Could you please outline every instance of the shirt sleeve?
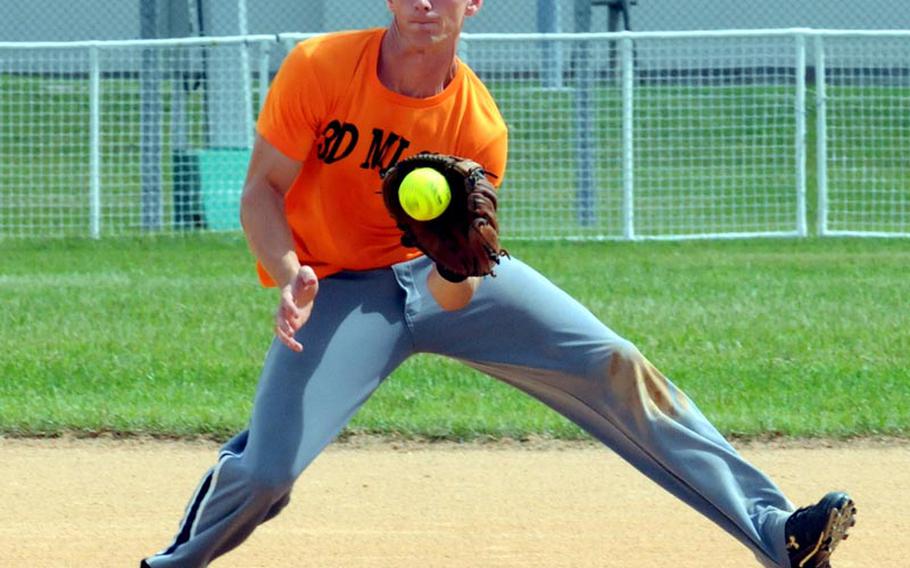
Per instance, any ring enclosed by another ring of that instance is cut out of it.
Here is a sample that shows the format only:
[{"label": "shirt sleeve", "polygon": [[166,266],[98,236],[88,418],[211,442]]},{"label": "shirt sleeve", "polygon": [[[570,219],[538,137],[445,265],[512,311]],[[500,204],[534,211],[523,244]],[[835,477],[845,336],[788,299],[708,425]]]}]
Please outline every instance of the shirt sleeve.
[{"label": "shirt sleeve", "polygon": [[485,146],[478,151],[473,159],[480,164],[488,172],[491,183],[498,188],[502,183],[506,170],[508,151],[508,131],[504,126],[500,133],[489,141]]},{"label": "shirt sleeve", "polygon": [[312,50],[306,41],[293,48],[282,64],[270,87],[257,122],[257,130],[261,136],[285,155],[301,162],[307,157],[318,134],[325,108],[325,100],[313,59]]}]

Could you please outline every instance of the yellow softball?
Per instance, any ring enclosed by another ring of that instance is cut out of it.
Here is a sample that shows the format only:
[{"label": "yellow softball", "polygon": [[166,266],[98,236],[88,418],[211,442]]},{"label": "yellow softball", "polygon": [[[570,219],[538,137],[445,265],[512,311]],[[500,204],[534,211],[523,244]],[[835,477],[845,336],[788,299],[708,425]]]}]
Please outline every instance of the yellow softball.
[{"label": "yellow softball", "polygon": [[401,206],[408,215],[417,220],[424,221],[435,219],[443,213],[451,201],[451,190],[444,176],[435,169],[428,167],[421,167],[413,170],[404,177],[399,187],[398,195]]}]

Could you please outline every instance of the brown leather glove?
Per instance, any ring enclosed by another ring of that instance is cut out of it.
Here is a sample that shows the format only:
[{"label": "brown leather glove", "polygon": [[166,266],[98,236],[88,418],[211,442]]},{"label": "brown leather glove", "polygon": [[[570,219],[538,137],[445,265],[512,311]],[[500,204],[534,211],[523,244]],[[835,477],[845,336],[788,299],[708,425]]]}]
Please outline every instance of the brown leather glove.
[{"label": "brown leather glove", "polygon": [[[436,263],[438,272],[443,278],[455,282],[461,281],[471,276],[495,275],[493,269],[508,252],[500,247],[496,214],[497,198],[495,190],[482,167],[478,163],[461,157],[432,153],[421,153],[402,160],[384,173],[382,191],[385,204],[402,233],[401,241],[404,246],[418,248]],[[445,176],[451,191],[451,200],[445,211],[438,217],[427,221],[422,221],[412,218],[403,210],[398,197],[399,186],[406,175],[415,169],[423,167],[433,168]]]}]

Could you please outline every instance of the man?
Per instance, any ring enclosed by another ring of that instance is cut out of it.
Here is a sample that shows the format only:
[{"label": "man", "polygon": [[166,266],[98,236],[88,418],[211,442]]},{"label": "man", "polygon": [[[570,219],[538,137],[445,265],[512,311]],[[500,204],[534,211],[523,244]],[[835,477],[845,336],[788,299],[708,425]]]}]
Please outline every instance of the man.
[{"label": "man", "polygon": [[666,489],[685,501],[751,549],[764,566],[828,566],[828,557],[853,521],[854,503],[843,493],[830,493],[818,505],[793,513],[793,506],[767,477],[743,460],[690,401],[637,350],[554,285],[517,259],[503,259],[494,278],[445,279],[428,258],[400,243],[401,234],[383,206],[380,174],[404,157],[422,151],[464,156],[480,162],[498,184],[506,170],[507,129],[491,96],[471,70],[454,56],[464,20],[478,13],[484,0],[385,0],[393,18],[389,28],[332,34],[303,42],[289,54],[271,88],[258,123],[258,133],[244,189],[241,217],[251,250],[257,256],[262,281],[279,289],[274,341],[265,361],[248,429],[229,441],[191,500],[177,537],[165,550],[142,561],[149,568],[201,567],[238,545],[287,505],[294,481],[390,373],[410,355],[422,351],[450,356],[531,394],[580,425]]}]

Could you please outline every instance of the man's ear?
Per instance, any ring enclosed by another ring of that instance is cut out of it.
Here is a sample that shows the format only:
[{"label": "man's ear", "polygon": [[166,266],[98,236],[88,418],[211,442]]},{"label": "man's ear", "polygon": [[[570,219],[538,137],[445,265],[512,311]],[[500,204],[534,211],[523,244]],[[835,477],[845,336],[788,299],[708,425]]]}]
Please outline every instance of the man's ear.
[{"label": "man's ear", "polygon": [[466,9],[465,16],[472,16],[476,14],[481,8],[484,0],[469,0],[467,7],[466,5]]}]

